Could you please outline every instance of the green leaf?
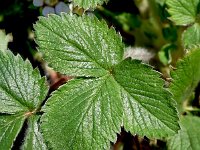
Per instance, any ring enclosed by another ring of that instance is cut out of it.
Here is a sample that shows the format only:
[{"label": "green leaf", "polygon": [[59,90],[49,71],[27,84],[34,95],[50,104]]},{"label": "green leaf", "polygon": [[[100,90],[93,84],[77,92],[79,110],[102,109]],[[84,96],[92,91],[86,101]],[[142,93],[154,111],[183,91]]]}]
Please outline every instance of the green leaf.
[{"label": "green leaf", "polygon": [[47,150],[47,147],[45,143],[44,142],[43,136],[42,135],[40,131],[39,130],[39,116],[33,115],[35,116],[31,116],[28,120],[28,129],[27,129],[24,143],[23,148],[24,149],[29,150],[27,149],[36,150]]},{"label": "green leaf", "polygon": [[195,23],[195,24],[188,28],[183,34],[183,43],[185,48],[190,48],[196,45],[199,45],[200,41],[200,25],[199,23]]},{"label": "green leaf", "polygon": [[85,9],[94,8],[92,9],[96,8],[97,5],[102,5],[103,3],[109,1],[107,0],[73,0],[75,6],[77,6],[81,7]]},{"label": "green leaf", "polygon": [[21,115],[0,115],[0,149],[4,150],[11,149],[12,146],[14,141],[15,140],[23,125],[23,123],[25,119],[25,117]]},{"label": "green leaf", "polygon": [[152,69],[151,67],[140,63],[140,61],[135,61],[127,60],[129,61],[124,61],[116,66],[113,71],[113,75],[116,81],[120,87],[121,99],[123,106],[123,110],[124,114],[123,119],[124,119],[123,123],[126,129],[130,130],[133,133],[138,133],[142,135],[146,135],[149,137],[164,137],[169,135],[173,135],[179,128],[177,121],[178,119],[176,110],[174,106],[174,102],[172,99],[171,95],[168,91],[163,88],[163,80],[159,78],[160,74]]},{"label": "green leaf", "polygon": [[36,68],[34,71],[29,61],[23,61],[23,60],[19,55],[15,56],[9,51],[8,50],[4,52],[0,51],[0,113],[5,113],[12,114],[23,111],[24,112],[30,111],[40,106],[40,105],[45,98],[48,89],[44,78],[41,78],[38,70]]},{"label": "green leaf", "polygon": [[199,117],[189,116],[185,116],[180,119],[181,130],[179,130],[178,134],[177,134],[171,138],[169,140],[167,144],[168,145],[168,149],[173,150],[199,150],[200,148],[200,137],[199,139],[200,131],[200,119]]},{"label": "green leaf", "polygon": [[[14,56],[10,51],[6,50],[4,51],[0,51],[0,149],[11,149],[14,141],[22,127],[22,126],[26,118],[29,121],[34,122],[31,120],[29,120],[29,117],[39,111],[41,103],[44,101],[48,90],[47,84],[45,82],[45,78],[41,78],[38,69],[33,69],[29,61],[25,61],[18,55]],[[32,143],[36,142],[35,141],[34,137]],[[28,136],[31,136],[30,133],[29,131]],[[37,129],[34,127],[34,132]],[[30,143],[30,138],[29,141]]]},{"label": "green leaf", "polygon": [[124,126],[127,131],[131,131],[131,133],[149,137],[159,138],[175,134],[179,127],[177,113],[173,103],[172,96],[167,90],[163,88],[164,82],[160,77],[160,74],[148,66],[143,64],[139,61],[123,60],[124,45],[122,44],[121,37],[115,33],[114,29],[109,29],[105,22],[100,21],[94,17],[83,16],[83,18],[62,14],[61,17],[53,15],[48,18],[41,17],[35,26],[36,32],[37,42],[47,61],[57,70],[68,75],[75,75],[86,79],[74,79],[54,92],[46,104],[43,110],[44,114],[41,119],[42,123],[41,126],[44,137],[52,148],[57,149],[85,149],[108,149],[110,145],[110,141],[116,141],[116,133],[120,132],[121,126]]},{"label": "green leaf", "polygon": [[50,142],[51,146],[55,149],[63,149],[64,146],[66,150],[67,149],[108,149],[110,142],[108,141],[116,141],[116,133],[119,133],[122,120],[122,104],[118,90],[117,84],[112,77],[105,77],[107,76],[101,78],[85,80],[73,80],[69,82],[53,94],[53,95],[48,101],[46,106],[44,110],[46,112],[41,119],[42,123],[41,127],[45,138]]},{"label": "green leaf", "polygon": [[12,34],[7,34],[7,36],[4,30],[0,30],[0,50],[3,51],[7,50],[8,48],[8,43],[12,41],[13,39]]},{"label": "green leaf", "polygon": [[171,16],[170,19],[176,23],[178,25],[187,25],[195,22],[197,17],[198,12],[198,8],[199,0],[190,0],[188,3],[188,0],[166,0],[167,4],[169,7],[168,12],[169,12]]},{"label": "green leaf", "polygon": [[163,82],[159,77],[158,73],[152,70],[152,68],[144,65],[137,61],[126,61],[116,66],[113,71],[113,75],[111,74],[98,78],[83,80],[73,80],[61,87],[58,91],[54,92],[52,96],[48,101],[44,110],[45,113],[42,117],[42,127],[44,136],[50,143],[53,148],[58,149],[62,149],[64,146],[67,149],[108,149],[109,145],[109,141],[116,141],[116,133],[120,133],[120,127],[124,126],[126,130],[131,131],[131,133],[149,137],[161,137],[175,134],[179,127],[177,121],[177,113],[174,107],[171,103],[171,96],[167,91],[162,88]]},{"label": "green leaf", "polygon": [[171,86],[170,85],[170,90],[173,94],[174,95],[174,99],[178,102],[179,110],[181,111],[182,109],[181,104],[182,104],[184,100],[186,100],[190,97],[200,80],[200,60],[199,62],[200,54],[200,49],[198,48],[191,50],[187,56],[178,62],[176,68],[178,68],[174,71],[173,71],[171,75],[173,80]]},{"label": "green leaf", "polygon": [[45,54],[44,57],[50,64],[54,69],[58,71],[66,74],[72,76],[92,76],[99,77],[105,75],[112,66],[120,62],[123,56],[123,52],[124,46],[121,41],[122,41],[121,36],[117,35],[114,29],[108,29],[108,28],[105,22],[100,22],[96,17],[92,17],[84,16],[83,17],[71,16],[66,14],[62,14],[61,17],[56,15],[51,15],[48,19],[44,17],[40,17],[40,19],[34,27],[36,35],[36,40],[39,46],[39,50]]}]

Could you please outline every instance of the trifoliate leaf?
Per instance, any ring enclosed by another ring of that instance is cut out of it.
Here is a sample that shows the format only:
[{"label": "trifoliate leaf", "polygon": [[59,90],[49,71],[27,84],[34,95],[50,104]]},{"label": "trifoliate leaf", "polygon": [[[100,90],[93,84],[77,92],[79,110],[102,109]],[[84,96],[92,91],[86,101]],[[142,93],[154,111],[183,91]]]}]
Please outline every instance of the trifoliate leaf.
[{"label": "trifoliate leaf", "polygon": [[39,117],[40,116],[33,115],[35,116],[30,116],[30,118],[28,120],[28,127],[26,133],[25,139],[23,147],[23,149],[28,150],[28,149],[35,150],[47,150],[47,147],[45,143],[44,142],[43,136],[42,135],[39,130],[39,122],[38,124],[39,120],[38,121]]},{"label": "trifoliate leaf", "polygon": [[73,0],[75,6],[77,6],[81,7],[85,9],[94,8],[92,9],[96,8],[97,5],[102,5],[103,3],[109,1],[107,0]]},{"label": "trifoliate leaf", "polygon": [[160,78],[160,74],[150,67],[145,65],[138,61],[127,60],[123,61],[124,46],[119,35],[116,34],[114,30],[107,27],[106,23],[100,21],[94,17],[83,16],[82,18],[65,14],[60,17],[53,15],[48,18],[41,18],[35,26],[37,38],[37,42],[47,61],[57,70],[65,74],[83,77],[90,77],[85,79],[75,79],[69,82],[53,93],[43,109],[44,113],[41,119],[42,123],[41,126],[44,137],[52,148],[57,149],[108,149],[111,141],[116,141],[116,133],[119,133],[121,126],[125,126],[126,130],[134,134],[145,135],[148,137],[154,137],[159,138],[164,136],[173,135],[179,129],[177,113],[172,100],[172,95],[162,87],[164,83]]},{"label": "trifoliate leaf", "polygon": [[180,122],[181,130],[179,130],[178,134],[177,134],[171,138],[169,140],[167,144],[168,145],[168,149],[173,150],[199,150],[200,148],[200,137],[199,139],[200,131],[200,119],[199,117],[189,116],[185,116],[180,119]]},{"label": "trifoliate leaf", "polygon": [[23,125],[23,123],[25,119],[25,117],[21,115],[0,115],[0,149],[5,150],[11,149],[12,146],[14,141],[15,140]]},{"label": "trifoliate leaf", "polygon": [[187,56],[182,60],[181,60],[177,63],[176,70],[172,72],[171,77],[172,75],[173,82],[172,80],[172,85],[170,86],[170,90],[173,94],[174,95],[174,99],[178,102],[180,112],[182,109],[182,105],[183,101],[188,99],[191,95],[200,80],[200,49],[198,48],[194,50],[191,50]]},{"label": "trifoliate leaf", "polygon": [[44,79],[45,78],[41,78],[38,70],[33,70],[32,66],[31,65],[28,61],[23,61],[23,59],[18,55],[19,56],[15,56],[8,50],[4,52],[0,51],[0,113],[6,113],[11,114],[16,113],[21,111],[26,112],[30,110],[32,110],[38,107],[42,102],[42,100],[44,100],[47,93],[47,86]]},{"label": "trifoliate leaf", "polygon": [[58,71],[66,74],[72,76],[92,76],[99,77],[105,75],[112,66],[120,62],[123,56],[123,52],[124,46],[121,41],[121,37],[115,33],[114,29],[108,29],[108,28],[105,22],[100,22],[96,17],[92,17],[84,16],[83,17],[71,16],[66,14],[62,14],[61,17],[56,15],[52,15],[48,18],[41,17],[35,26],[37,41],[39,45],[39,50],[44,53],[44,57],[50,64],[54,69]]},{"label": "trifoliate leaf", "polygon": [[185,0],[167,0],[166,2],[169,7],[168,11],[171,15],[170,19],[176,23],[178,25],[187,25],[195,22],[198,12],[198,8],[199,0],[189,0],[191,1]]},{"label": "trifoliate leaf", "polygon": [[195,24],[188,28],[183,34],[183,43],[185,48],[189,48],[195,46],[195,45],[199,45],[200,41],[200,24],[196,23]]},{"label": "trifoliate leaf", "polygon": [[13,39],[12,34],[7,34],[7,36],[4,30],[0,30],[0,50],[3,51],[7,50],[8,48],[8,43],[12,41]]}]

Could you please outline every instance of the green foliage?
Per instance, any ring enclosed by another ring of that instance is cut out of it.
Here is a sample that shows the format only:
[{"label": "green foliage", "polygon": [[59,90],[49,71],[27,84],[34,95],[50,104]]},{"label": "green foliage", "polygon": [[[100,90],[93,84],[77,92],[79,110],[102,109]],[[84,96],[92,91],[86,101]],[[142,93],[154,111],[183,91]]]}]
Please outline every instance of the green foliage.
[{"label": "green foliage", "polygon": [[23,149],[28,150],[28,149],[35,150],[47,150],[47,146],[46,146],[42,135],[40,131],[39,130],[39,120],[40,116],[38,115],[32,115],[34,116],[30,116],[28,120],[28,128],[26,132],[25,140],[23,145]]},{"label": "green foliage", "polygon": [[195,22],[197,18],[198,10],[198,8],[199,0],[190,0],[188,3],[188,0],[167,0],[166,4],[167,3],[169,7],[168,12],[169,12],[171,16],[170,19],[176,23],[178,25],[187,25]]},{"label": "green foliage", "polygon": [[195,49],[190,51],[188,55],[177,63],[177,68],[174,72],[173,70],[171,77],[172,76],[173,81],[171,87],[170,85],[170,90],[173,94],[174,95],[174,99],[177,101],[179,108],[180,112],[182,109],[182,105],[183,101],[188,100],[188,99],[191,95],[198,84],[200,80],[200,60],[199,62],[200,54],[200,49],[198,48]]},{"label": "green foliage", "polygon": [[24,61],[19,55],[15,56],[9,51],[8,50],[4,51],[0,51],[0,75],[1,73],[0,80],[0,120],[0,149],[10,149],[17,135],[21,129],[26,117],[29,121],[29,115],[36,113],[37,109],[39,109],[43,100],[45,99],[48,89],[44,78],[41,78],[37,69],[33,70],[33,69],[29,61]]},{"label": "green foliage", "polygon": [[52,15],[47,18],[42,17],[35,26],[37,43],[39,44],[39,50],[43,52],[47,61],[54,67],[54,69],[69,75],[84,77],[91,77],[85,79],[73,80],[69,82],[54,93],[47,103],[43,110],[45,113],[41,119],[42,123],[41,125],[45,138],[54,149],[61,149],[67,145],[67,149],[104,149],[109,147],[109,141],[116,141],[116,133],[120,133],[120,127],[124,126],[126,130],[130,131],[134,134],[145,135],[149,137],[157,137],[157,138],[174,134],[179,128],[177,121],[177,114],[170,93],[163,88],[163,81],[159,78],[160,74],[148,66],[138,61],[133,61],[129,59],[123,61],[123,55],[124,47],[121,41],[121,37],[115,33],[114,29],[109,29],[105,22],[101,22],[97,18],[85,16],[80,17],[63,14],[60,16]]},{"label": "green foliage", "polygon": [[177,134],[171,138],[170,139],[168,143],[168,149],[173,150],[199,150],[200,148],[200,144],[199,146],[200,140],[199,136],[200,134],[200,126],[199,128],[200,121],[199,117],[189,116],[185,116],[180,119],[180,122],[181,130],[179,130],[178,134]]},{"label": "green foliage", "polygon": [[17,136],[22,127],[24,120],[25,122],[25,117],[23,115],[19,115],[20,114],[16,115],[1,115],[0,118],[0,149],[6,149],[4,150],[10,149],[11,149],[11,148],[13,144],[13,142]]},{"label": "green foliage", "polygon": [[44,110],[45,114],[42,118],[42,125],[43,133],[47,141],[49,141],[51,145],[54,149],[63,149],[64,146],[67,149],[106,149],[109,147],[110,141],[116,141],[116,133],[120,132],[120,127],[122,120],[122,104],[120,100],[120,96],[118,92],[119,88],[117,86],[112,77],[102,77],[102,78],[83,80],[73,80],[61,88],[56,92],[53,95],[49,100]]},{"label": "green foliage", "polygon": [[38,108],[39,108],[47,93],[47,86],[45,82],[45,79],[40,77],[39,72],[37,69],[33,70],[31,65],[28,61],[24,62],[22,58],[19,55],[15,57],[10,51],[6,51],[4,52],[0,51],[0,71],[1,75],[0,80],[0,92],[1,96],[0,107],[0,112],[3,113],[10,114],[14,114],[20,112],[25,112],[32,111]]},{"label": "green foliage", "polygon": [[194,46],[199,44],[200,40],[199,37],[200,33],[199,18],[199,0],[192,0],[189,2],[186,0],[167,0],[167,5],[168,3],[169,7],[168,11],[171,15],[170,19],[176,24],[179,25],[191,25],[190,27],[186,29],[186,30],[183,34],[183,44],[185,48],[190,48]]},{"label": "green foliage", "polygon": [[106,23],[100,23],[96,17],[91,18],[86,16],[80,17],[76,17],[75,14],[72,18],[70,15],[62,14],[61,17],[56,15],[52,15],[47,19],[41,16],[35,27],[36,31],[35,31],[37,38],[37,42],[39,46],[39,50],[45,54],[44,57],[46,60],[50,60],[49,62],[52,67],[57,71],[64,73],[71,76],[87,76],[99,77],[107,74],[111,67],[116,64],[120,62],[123,55],[124,44],[122,44],[120,36],[116,34],[114,29],[107,29]]},{"label": "green foliage", "polygon": [[75,6],[77,6],[81,7],[85,9],[93,8],[94,9],[97,5],[101,5],[105,2],[107,2],[107,0],[73,0]]},{"label": "green foliage", "polygon": [[[122,41],[122,37],[117,33],[113,27],[109,28],[105,21],[101,21],[95,17],[86,15],[78,16],[64,13],[59,16],[55,15],[51,15],[47,18],[41,16],[34,26],[39,51],[43,53],[44,59],[54,70],[74,78],[65,84],[52,93],[48,92],[48,87],[45,78],[41,78],[38,69],[33,69],[29,61],[22,59],[19,55],[15,56],[7,50],[8,42],[12,39],[0,30],[0,149],[9,149],[13,148],[13,144],[20,138],[20,131],[24,133],[23,142],[20,146],[21,149],[36,149],[43,150],[52,149],[109,149],[110,143],[117,141],[117,133],[120,133],[122,127],[133,135],[146,136],[149,138],[168,138],[167,145],[169,149],[200,149],[199,144],[199,126],[200,121],[198,117],[190,116],[181,116],[182,112],[186,114],[195,115],[199,110],[198,106],[189,106],[194,96],[198,99],[199,96],[198,91],[194,94],[195,89],[200,81],[200,62],[199,33],[200,29],[199,22],[199,0],[192,0],[189,2],[185,0],[146,0],[144,1],[134,1],[138,11],[137,15],[129,12],[112,12],[102,7],[98,7],[99,11],[103,12],[118,23],[119,27],[130,36],[135,37],[135,45],[143,46],[147,46],[147,53],[149,47],[158,56],[159,66],[163,66],[166,72],[170,72],[169,68],[170,64],[175,65],[176,59],[180,57],[183,50],[182,44],[189,51],[187,55],[176,64],[176,70],[171,72],[172,81],[169,85],[169,89],[164,88],[164,81],[160,78],[161,74],[153,69],[150,65],[145,64],[138,60],[133,60],[129,58],[124,59],[124,51],[125,47]],[[84,0],[73,0],[73,4],[86,10],[90,8],[94,9],[99,4],[103,4],[107,0],[96,0],[92,1]],[[184,25],[184,33],[183,28],[167,21],[167,15],[171,15],[170,19],[177,25]],[[165,3],[169,8],[168,13],[164,11],[166,7]],[[176,101],[178,104],[179,116],[178,115],[176,108]],[[163,79],[169,77],[169,74],[164,74]],[[186,101],[187,106],[182,104]],[[180,116],[180,128],[179,125],[179,118]],[[162,67],[158,68],[162,71]]]},{"label": "green foliage", "polygon": [[200,41],[200,25],[197,23],[195,23],[195,24],[188,28],[183,34],[183,41],[184,47],[188,48],[192,47],[196,45],[199,45]]}]

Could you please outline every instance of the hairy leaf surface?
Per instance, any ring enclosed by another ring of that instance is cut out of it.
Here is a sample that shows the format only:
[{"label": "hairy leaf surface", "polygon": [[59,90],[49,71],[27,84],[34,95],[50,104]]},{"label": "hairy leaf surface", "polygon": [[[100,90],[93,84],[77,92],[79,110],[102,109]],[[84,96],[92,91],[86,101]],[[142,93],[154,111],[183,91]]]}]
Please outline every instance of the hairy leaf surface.
[{"label": "hairy leaf surface", "polygon": [[[38,69],[33,69],[29,61],[24,61],[19,55],[15,56],[9,51],[7,50],[4,51],[0,51],[0,149],[11,149],[14,141],[21,129],[26,118],[29,122],[29,118],[34,112],[35,114],[36,109],[40,108],[40,105],[45,98],[48,90],[47,86],[45,82],[45,78],[41,78]],[[35,139],[31,140],[34,145]],[[31,136],[30,132],[26,135]]]},{"label": "hairy leaf surface", "polygon": [[128,60],[121,63],[114,67],[113,73],[116,81],[121,88],[121,96],[123,105],[124,117],[124,121],[123,126],[134,133],[139,133],[142,135],[147,135],[150,137],[155,137],[166,136],[172,134],[180,128],[178,128],[176,111],[171,98],[171,94],[167,91],[162,88],[163,84],[163,80],[159,78],[160,74],[158,72],[151,70],[153,69],[149,66],[141,64],[139,61],[134,61]]},{"label": "hairy leaf surface", "polygon": [[53,93],[47,102],[43,110],[45,112],[41,119],[42,123],[41,126],[44,137],[52,148],[57,149],[63,149],[64,146],[67,149],[108,149],[111,141],[116,141],[116,133],[119,133],[121,126],[125,126],[126,130],[134,134],[145,135],[149,137],[161,137],[175,134],[179,127],[177,113],[173,104],[172,95],[162,87],[164,83],[160,78],[160,74],[148,66],[143,64],[139,61],[123,60],[124,45],[122,44],[121,37],[115,33],[114,29],[109,29],[104,21],[99,21],[96,17],[83,16],[82,18],[72,15],[62,14],[61,17],[53,15],[48,18],[42,17],[35,25],[37,41],[39,48],[43,53],[47,61],[57,70],[66,74],[81,77],[81,79],[75,79],[69,82]]},{"label": "hairy leaf surface", "polygon": [[53,68],[58,71],[66,74],[72,76],[94,76],[99,77],[105,75],[112,66],[120,62],[123,56],[123,52],[124,46],[121,41],[121,36],[117,35],[114,29],[108,29],[108,28],[105,22],[100,22],[96,17],[92,17],[84,16],[83,17],[71,16],[66,14],[62,14],[61,17],[56,15],[52,15],[47,19],[44,17],[40,17],[40,19],[34,27],[36,31],[37,40],[36,40],[39,46],[39,50],[44,53],[44,56]]},{"label": "hairy leaf surface", "polygon": [[25,140],[23,145],[23,149],[28,150],[28,149],[35,150],[47,150],[47,147],[45,143],[44,142],[43,136],[42,135],[40,131],[39,130],[39,123],[38,125],[39,120],[39,116],[33,115],[35,116],[31,116],[28,120],[28,127],[26,133]]},{"label": "hairy leaf surface", "polygon": [[[171,96],[167,91],[162,88],[163,82],[159,77],[158,73],[152,70],[152,68],[144,65],[137,61],[130,61],[126,60],[126,61],[115,67],[111,73],[103,77],[99,78],[80,80],[74,80],[63,86],[52,95],[43,111],[46,112],[42,118],[42,127],[45,138],[50,141],[52,148],[61,149],[65,146],[69,149],[107,149],[109,146],[109,141],[116,141],[116,133],[120,133],[120,127],[124,126],[126,130],[130,131],[134,134],[145,135],[149,137],[159,137],[173,135],[179,128],[177,121],[178,120],[176,111],[174,107],[171,103]],[[137,71],[139,67],[141,71]],[[55,138],[59,136],[61,138]]]},{"label": "hairy leaf surface", "polygon": [[85,9],[94,8],[92,9],[96,8],[97,5],[102,5],[103,3],[109,1],[107,0],[73,0],[75,6],[77,6],[81,7]]},{"label": "hairy leaf surface", "polygon": [[122,122],[122,103],[120,100],[119,88],[112,77],[103,77],[98,79],[80,80],[76,80],[72,81],[65,85],[56,92],[53,95],[48,101],[47,106],[44,110],[46,112],[42,119],[42,127],[45,138],[50,142],[53,148],[58,149],[62,149],[64,146],[67,149],[108,149],[110,142],[108,141],[116,141],[116,135],[120,130],[120,126]]},{"label": "hairy leaf surface", "polygon": [[199,139],[200,131],[200,121],[199,117],[189,116],[185,116],[181,118],[180,121],[181,130],[179,130],[178,134],[177,134],[171,138],[170,139],[167,144],[168,144],[168,149],[173,150],[199,150],[200,148],[200,137]]},{"label": "hairy leaf surface", "polygon": [[185,0],[167,0],[167,4],[169,7],[168,11],[171,15],[170,19],[176,23],[178,25],[187,25],[195,22],[198,12],[198,8],[199,0],[189,0],[191,1]]},{"label": "hairy leaf surface", "polygon": [[185,47],[186,48],[190,48],[196,45],[199,45],[200,41],[200,25],[197,23],[195,23],[195,24],[188,28],[183,34],[183,43]]},{"label": "hairy leaf surface", "polygon": [[171,87],[170,85],[170,90],[173,94],[174,95],[174,99],[178,102],[179,106],[178,105],[180,112],[181,110],[183,101],[188,99],[191,95],[197,85],[200,81],[200,49],[198,48],[196,49],[191,51],[184,59],[179,61],[177,64],[176,68],[177,68],[173,73],[172,71],[172,76],[171,74],[173,81]]},{"label": "hairy leaf surface", "polygon": [[15,140],[23,125],[23,123],[25,119],[25,117],[21,115],[22,116],[18,115],[0,115],[0,149],[4,150],[11,149],[12,145],[13,145],[14,141]]},{"label": "hairy leaf surface", "polygon": [[11,114],[16,113],[21,111],[25,111],[32,110],[37,107],[41,104],[42,100],[44,100],[48,90],[44,78],[41,78],[38,70],[36,68],[34,71],[29,61],[23,61],[23,60],[19,55],[15,56],[9,51],[5,51],[5,52],[0,51],[0,113],[6,113]]}]

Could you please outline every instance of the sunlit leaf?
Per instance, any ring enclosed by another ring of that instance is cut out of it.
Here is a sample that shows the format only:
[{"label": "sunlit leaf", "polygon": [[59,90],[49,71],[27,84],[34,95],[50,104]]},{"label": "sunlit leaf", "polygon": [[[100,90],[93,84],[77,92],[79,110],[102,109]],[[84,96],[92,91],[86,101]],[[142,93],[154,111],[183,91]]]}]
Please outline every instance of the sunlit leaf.
[{"label": "sunlit leaf", "polygon": [[0,115],[0,149],[4,150],[11,149],[12,145],[13,147],[14,140],[15,140],[23,125],[23,123],[25,119],[26,118],[22,115]]},{"label": "sunlit leaf", "polygon": [[185,0],[166,0],[167,4],[169,7],[168,11],[171,15],[170,19],[176,23],[178,25],[187,25],[195,22],[197,17],[198,12],[198,8],[199,0],[189,0],[191,1]]},{"label": "sunlit leaf", "polygon": [[23,145],[23,149],[28,150],[28,149],[35,150],[47,150],[47,147],[45,143],[42,135],[40,131],[39,130],[39,116],[33,115],[35,116],[31,116],[28,120],[28,127],[26,133],[25,140]]},{"label": "sunlit leaf", "polygon": [[26,118],[29,122],[29,116],[34,115],[41,106],[41,104],[45,99],[48,89],[47,85],[45,82],[45,78],[41,78],[38,70],[33,68],[29,61],[25,61],[18,55],[14,56],[10,51],[6,50],[4,51],[0,51],[0,149],[4,150],[5,149],[11,149],[14,141],[20,131]]},{"label": "sunlit leaf", "polygon": [[159,73],[155,71],[149,66],[143,64],[139,61],[127,59],[123,61],[124,46],[120,36],[116,34],[114,30],[108,28],[105,22],[101,21],[94,17],[85,16],[79,17],[72,15],[63,14],[60,16],[51,15],[48,19],[43,17],[35,24],[36,36],[36,40],[39,45],[39,49],[44,55],[45,60],[47,60],[52,67],[62,73],[69,75],[77,76],[81,79],[75,79],[62,86],[61,88],[54,92],[43,108],[44,114],[41,119],[41,126],[44,137],[52,148],[57,149],[85,149],[108,149],[110,145],[110,141],[116,142],[116,134],[120,132],[121,125],[127,130],[134,134],[150,137],[159,138],[175,134],[179,128],[177,113],[173,103],[172,96],[167,90],[163,88],[164,82],[160,77]]},{"label": "sunlit leaf", "polygon": [[32,110],[40,105],[42,101],[45,97],[47,93],[47,86],[45,82],[44,78],[41,78],[38,70],[36,68],[34,71],[31,65],[28,61],[23,61],[23,59],[18,55],[19,56],[14,56],[10,51],[6,51],[4,52],[0,51],[0,112],[3,113],[11,113],[9,114],[15,113],[21,111],[25,111]]},{"label": "sunlit leaf", "polygon": [[199,117],[189,116],[185,116],[180,119],[180,122],[181,130],[179,130],[178,134],[177,134],[171,138],[169,140],[167,144],[168,144],[168,149],[173,150],[199,150],[200,148],[200,137],[199,139],[200,131],[200,119]]},{"label": "sunlit leaf", "polygon": [[40,17],[40,19],[35,26],[37,40],[36,42],[40,45],[39,50],[45,54],[44,56],[49,62],[52,67],[56,70],[71,76],[95,76],[97,77],[105,75],[112,66],[120,62],[123,56],[123,52],[124,46],[121,41],[121,36],[117,35],[114,29],[108,29],[107,25],[103,22],[98,21],[96,17],[91,17],[86,16],[80,17],[75,16],[71,17],[70,15],[62,14],[61,17],[55,15],[51,15],[48,20],[44,17]]},{"label": "sunlit leaf", "polygon": [[190,48],[196,45],[199,45],[200,41],[200,25],[197,23],[195,23],[195,24],[188,28],[183,34],[183,43],[185,47],[186,48]]}]

